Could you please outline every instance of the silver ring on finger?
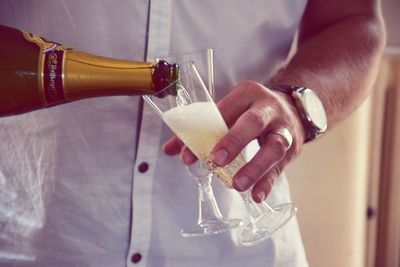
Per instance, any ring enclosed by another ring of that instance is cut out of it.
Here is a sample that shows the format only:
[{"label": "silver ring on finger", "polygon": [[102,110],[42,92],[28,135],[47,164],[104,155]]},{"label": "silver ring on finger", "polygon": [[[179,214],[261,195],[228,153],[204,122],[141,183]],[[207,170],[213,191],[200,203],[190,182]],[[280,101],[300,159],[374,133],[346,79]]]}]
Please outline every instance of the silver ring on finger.
[{"label": "silver ring on finger", "polygon": [[291,146],[293,142],[293,137],[287,128],[282,128],[284,127],[280,128],[275,131],[274,130],[274,134],[281,136],[284,141],[286,149],[289,149]]}]

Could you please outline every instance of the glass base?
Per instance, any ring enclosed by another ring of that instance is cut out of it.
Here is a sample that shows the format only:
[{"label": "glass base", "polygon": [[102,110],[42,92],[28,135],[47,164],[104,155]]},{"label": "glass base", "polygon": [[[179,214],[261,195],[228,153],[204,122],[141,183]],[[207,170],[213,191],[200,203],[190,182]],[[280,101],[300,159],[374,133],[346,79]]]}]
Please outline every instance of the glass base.
[{"label": "glass base", "polygon": [[222,219],[205,221],[199,224],[198,224],[191,228],[183,229],[181,231],[181,235],[184,237],[202,237],[217,234],[228,231],[239,226],[243,224],[243,222],[239,219],[228,219],[224,218]]},{"label": "glass base", "polygon": [[273,211],[267,212],[259,217],[251,223],[246,226],[240,237],[239,241],[241,245],[246,246],[252,246],[261,242],[270,236],[284,225],[293,217],[297,210],[293,203],[286,203],[273,207]]}]

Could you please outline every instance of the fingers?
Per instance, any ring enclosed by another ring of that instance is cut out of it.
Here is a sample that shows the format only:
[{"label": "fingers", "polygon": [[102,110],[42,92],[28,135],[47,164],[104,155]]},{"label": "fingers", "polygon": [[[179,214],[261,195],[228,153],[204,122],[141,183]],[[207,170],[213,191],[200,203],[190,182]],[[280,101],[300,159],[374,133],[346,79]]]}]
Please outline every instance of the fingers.
[{"label": "fingers", "polygon": [[171,138],[166,141],[163,145],[163,150],[166,155],[173,156],[179,154],[181,151],[183,146],[183,142],[175,136],[172,136]]},{"label": "fingers", "polygon": [[254,87],[255,82],[248,81],[250,82],[243,82],[238,85],[227,95],[217,104],[219,110],[226,123],[229,127],[248,109],[252,102],[253,96],[254,95],[253,90],[249,90],[249,85]]},{"label": "fingers", "polygon": [[167,155],[172,156],[176,155],[180,153],[180,157],[182,161],[185,165],[190,165],[196,162],[197,161],[197,157],[186,147],[180,139],[175,136],[173,136],[168,140],[164,143],[163,148],[164,153]]},{"label": "fingers", "polygon": [[255,201],[260,202],[269,194],[272,188],[273,182],[279,175],[281,171],[300,151],[298,129],[302,127],[296,113],[290,108],[291,101],[282,100],[278,95],[272,93],[268,90],[264,90],[259,84],[253,83],[246,83],[244,88],[242,83],[237,87],[243,89],[237,94],[232,94],[231,99],[234,99],[238,103],[245,102],[245,105],[239,106],[236,110],[235,102],[220,102],[219,108],[223,111],[223,116],[230,128],[228,132],[215,146],[212,153],[212,158],[215,164],[219,166],[225,166],[238,156],[246,145],[255,138],[259,139],[260,149],[252,160],[243,166],[233,178],[232,184],[235,189],[239,191],[245,191],[252,187],[252,196]]},{"label": "fingers", "polygon": [[252,196],[255,201],[255,202],[259,203],[265,200],[266,197],[271,193],[273,185],[274,185],[275,181],[279,178],[281,172],[279,167],[274,167],[268,172],[256,183],[252,189]]},{"label": "fingers", "polygon": [[223,99],[218,103],[218,107],[225,121],[230,129],[228,133],[217,143],[212,152],[212,158],[215,164],[219,166],[224,166],[233,160],[248,143],[262,134],[270,123],[278,117],[273,106],[276,106],[276,96],[267,91],[264,86],[253,81],[244,81],[238,85]]},{"label": "fingers", "polygon": [[249,142],[256,138],[262,133],[273,118],[273,111],[269,106],[261,108],[252,108],[243,113],[225,136],[221,138],[213,150],[212,154],[212,158],[215,164],[219,166],[223,166],[227,164],[237,157],[237,156]]},{"label": "fingers", "polygon": [[[244,165],[233,178],[233,186],[236,190],[240,191],[244,191],[248,189],[255,184],[259,182],[260,178],[277,166],[286,156],[287,151],[289,147],[288,147],[285,139],[279,134],[272,133],[267,136],[264,143],[260,149],[250,162]],[[264,185],[269,186],[264,181]],[[263,192],[267,195],[268,192]]]},{"label": "fingers", "polygon": [[183,147],[181,153],[181,158],[182,162],[186,165],[191,165],[197,161],[197,157],[192,153],[188,147],[184,146]]}]

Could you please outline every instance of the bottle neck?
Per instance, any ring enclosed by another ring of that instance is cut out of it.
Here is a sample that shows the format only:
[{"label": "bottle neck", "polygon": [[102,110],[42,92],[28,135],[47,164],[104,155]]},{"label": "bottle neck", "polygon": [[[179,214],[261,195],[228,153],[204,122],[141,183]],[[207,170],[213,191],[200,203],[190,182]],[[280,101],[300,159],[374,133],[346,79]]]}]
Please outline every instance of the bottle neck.
[{"label": "bottle neck", "polygon": [[64,64],[63,85],[65,97],[67,101],[100,96],[127,95],[155,95],[161,98],[170,95],[177,95],[176,90],[176,82],[180,74],[180,70],[178,64],[170,64],[162,60],[157,63],[149,62],[141,62],[118,60],[111,59],[92,55],[72,50],[66,50],[65,55]]},{"label": "bottle neck", "polygon": [[72,50],[67,50],[65,54],[64,64],[63,85],[66,100],[70,101],[85,98],[116,95],[135,95],[154,94],[156,91],[152,78],[156,68],[157,64],[148,62],[136,62],[132,61],[116,60],[92,55]]}]

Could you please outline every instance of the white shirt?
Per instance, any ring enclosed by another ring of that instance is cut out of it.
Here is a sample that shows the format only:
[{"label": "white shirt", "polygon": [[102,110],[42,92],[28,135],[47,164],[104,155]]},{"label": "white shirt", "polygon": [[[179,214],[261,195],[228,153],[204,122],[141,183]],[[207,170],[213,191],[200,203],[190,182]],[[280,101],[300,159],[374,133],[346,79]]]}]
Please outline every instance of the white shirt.
[{"label": "white shirt", "polygon": [[[218,266],[307,266],[297,223],[295,219],[269,239],[255,247],[243,247],[237,244],[237,236],[241,229],[205,238],[184,238],[180,236],[180,228],[197,223],[197,187],[177,157],[166,157],[161,150],[161,144],[172,134],[148,104],[139,105],[139,97],[105,97],[84,100],[22,115],[0,119],[0,266],[4,267],[41,266],[57,267],[72,266],[153,266],[177,267]],[[82,51],[118,59],[139,60],[152,60],[157,56],[213,48],[215,53],[215,85],[217,98],[223,97],[232,86],[242,80],[266,81],[285,60],[307,0],[222,1],[122,0],[115,1],[99,0],[31,0],[1,0],[0,5],[0,23],[34,33]],[[214,189],[219,206],[226,216],[248,219],[237,191],[225,189],[220,183],[214,182]],[[272,205],[290,201],[287,180],[282,176],[267,201]],[[139,172],[139,165],[143,167],[145,162],[149,168],[144,172]],[[133,255],[140,260],[134,263],[131,259]]]}]

